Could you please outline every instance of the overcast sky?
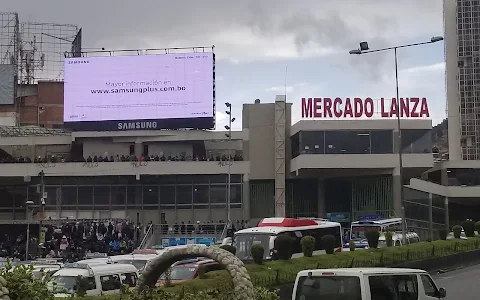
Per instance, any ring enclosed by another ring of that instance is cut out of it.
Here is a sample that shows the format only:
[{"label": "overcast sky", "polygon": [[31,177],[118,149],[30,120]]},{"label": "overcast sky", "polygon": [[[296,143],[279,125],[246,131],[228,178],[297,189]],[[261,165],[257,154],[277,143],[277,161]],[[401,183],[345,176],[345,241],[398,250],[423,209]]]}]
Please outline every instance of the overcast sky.
[{"label": "overcast sky", "polygon": [[[2,0],[0,10],[19,13],[20,21],[78,24],[83,30],[83,46],[87,48],[128,49],[203,46],[215,45],[217,57],[217,122],[223,127],[225,120],[222,103],[228,101],[233,103],[234,114],[239,122],[243,103],[252,103],[257,97],[263,102],[273,102],[276,94],[284,94],[286,78],[287,101],[293,103],[293,121],[301,119],[301,97],[367,97],[378,98],[395,96],[394,52],[356,56],[349,55],[348,51],[358,47],[358,41],[368,40],[371,49],[429,40],[433,36],[443,35],[443,25],[442,0],[300,0],[244,0],[240,1],[218,0],[178,0],[174,1],[156,0],[88,0],[76,1],[54,0]],[[438,123],[445,117],[444,56],[443,42],[434,44],[399,50],[400,84],[400,97],[427,97],[433,122]],[[240,128],[242,124],[238,123],[233,128]]]}]

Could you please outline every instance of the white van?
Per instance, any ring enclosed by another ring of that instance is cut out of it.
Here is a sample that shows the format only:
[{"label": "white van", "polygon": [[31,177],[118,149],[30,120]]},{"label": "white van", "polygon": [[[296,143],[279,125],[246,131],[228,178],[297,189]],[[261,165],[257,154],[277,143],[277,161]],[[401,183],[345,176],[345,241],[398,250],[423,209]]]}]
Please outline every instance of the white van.
[{"label": "white van", "polygon": [[[407,233],[406,234],[406,240],[407,244],[412,244],[420,242],[420,239],[417,233],[413,232],[409,232]],[[392,246],[402,246],[403,240],[402,236],[403,237],[402,233],[393,232],[392,235]],[[379,242],[378,247],[387,247],[386,238],[384,233],[382,233],[379,238]]]},{"label": "white van", "polygon": [[112,256],[105,258],[95,258],[78,261],[78,263],[91,265],[108,264],[130,264],[136,267],[137,270],[140,274],[150,262],[152,260],[158,256],[157,254],[126,254],[124,255],[120,255]]},{"label": "white van", "polygon": [[123,283],[133,288],[137,283],[138,277],[137,269],[133,265],[127,264],[107,264],[91,265],[75,263],[71,264],[64,264],[63,268],[56,272],[52,276],[52,282],[57,285],[50,284],[49,288],[53,289],[55,287],[55,297],[70,297],[77,289],[77,280],[78,276],[82,276],[88,281],[87,296],[99,296],[107,294],[120,294]]},{"label": "white van", "polygon": [[386,300],[399,299],[436,300],[445,298],[447,292],[442,288],[438,288],[431,277],[426,271],[413,269],[387,268],[354,268],[348,269],[326,269],[308,270],[300,271],[297,275],[292,296],[292,300],[315,300],[319,299],[358,300]]}]

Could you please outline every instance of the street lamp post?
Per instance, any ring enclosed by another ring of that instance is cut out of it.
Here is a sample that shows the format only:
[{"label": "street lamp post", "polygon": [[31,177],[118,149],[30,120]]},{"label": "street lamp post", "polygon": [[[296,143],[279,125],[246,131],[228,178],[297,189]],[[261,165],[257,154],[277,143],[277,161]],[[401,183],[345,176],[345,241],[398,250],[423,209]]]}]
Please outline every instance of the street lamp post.
[{"label": "street lamp post", "polygon": [[229,131],[225,135],[228,139],[228,165],[227,198],[227,220],[229,227],[232,223],[231,222],[231,176],[232,154],[231,156],[232,148],[232,124],[235,120],[236,119],[232,117],[232,106],[229,102],[225,103],[227,109],[225,112],[229,117],[229,124],[225,125],[225,129]]},{"label": "street lamp post", "polygon": [[395,64],[395,79],[396,87],[397,115],[397,128],[398,132],[396,141],[398,149],[399,171],[399,180],[400,184],[399,191],[399,198],[401,199],[402,209],[402,241],[405,246],[406,242],[406,230],[405,201],[404,197],[403,184],[403,168],[402,145],[401,125],[400,108],[399,86],[398,75],[398,68],[397,49],[423,45],[435,43],[443,40],[444,38],[440,36],[435,36],[430,39],[430,41],[423,42],[403,45],[385,48],[370,50],[367,42],[359,42],[360,49],[351,50],[349,53],[353,55],[357,55],[370,53],[387,51],[394,50]]},{"label": "street lamp post", "polygon": [[25,202],[26,212],[27,227],[26,234],[26,243],[25,256],[25,260],[28,260],[29,245],[30,233],[30,217],[29,206],[34,204],[34,202],[29,200]]}]

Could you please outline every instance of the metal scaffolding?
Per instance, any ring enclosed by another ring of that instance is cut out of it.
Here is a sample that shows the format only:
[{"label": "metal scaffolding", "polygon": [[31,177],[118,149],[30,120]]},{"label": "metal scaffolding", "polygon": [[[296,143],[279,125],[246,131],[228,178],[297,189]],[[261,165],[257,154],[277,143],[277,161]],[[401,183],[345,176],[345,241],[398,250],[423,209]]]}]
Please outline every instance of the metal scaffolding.
[{"label": "metal scaffolding", "polygon": [[79,31],[78,25],[68,24],[40,23],[28,22],[22,22],[20,25],[20,36],[19,55],[20,64],[19,77],[21,83],[26,84],[33,84],[43,80],[55,80],[62,81],[64,77],[64,61],[65,53],[72,52],[72,46]]},{"label": "metal scaffolding", "polygon": [[5,12],[0,12],[0,64],[10,64],[15,65],[17,64],[18,54],[19,28],[19,19],[17,13]]},{"label": "metal scaffolding", "polygon": [[32,126],[17,127],[15,126],[0,126],[0,137],[16,137],[39,136],[59,136],[70,135],[71,133],[63,129],[55,129]]}]

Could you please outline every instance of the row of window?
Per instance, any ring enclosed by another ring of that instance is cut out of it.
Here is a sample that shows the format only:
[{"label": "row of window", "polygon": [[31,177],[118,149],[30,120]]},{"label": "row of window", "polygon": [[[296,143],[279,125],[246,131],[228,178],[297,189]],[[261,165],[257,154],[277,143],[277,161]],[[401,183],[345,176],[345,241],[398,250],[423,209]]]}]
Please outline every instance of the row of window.
[{"label": "row of window", "polygon": [[[46,206],[111,206],[137,206],[135,207],[167,205],[166,206],[199,204],[197,205],[220,204],[224,204],[227,202],[228,188],[227,184],[199,184],[191,185],[139,185],[135,186],[113,185],[79,186],[45,186],[46,197],[45,202]],[[12,191],[4,188],[0,190],[0,195],[2,199],[0,207],[23,207],[26,198],[39,204],[40,197],[37,186],[31,186],[29,187]],[[231,184],[230,189],[230,199],[231,203],[242,203],[242,190],[243,184]]]},{"label": "row of window", "polygon": [[[386,154],[393,153],[394,143],[393,139],[394,135],[392,130],[369,130],[358,131],[353,130],[349,131],[302,131],[291,137],[293,157],[303,154]],[[402,152],[407,153],[431,153],[432,143],[431,130],[402,130]]]}]

